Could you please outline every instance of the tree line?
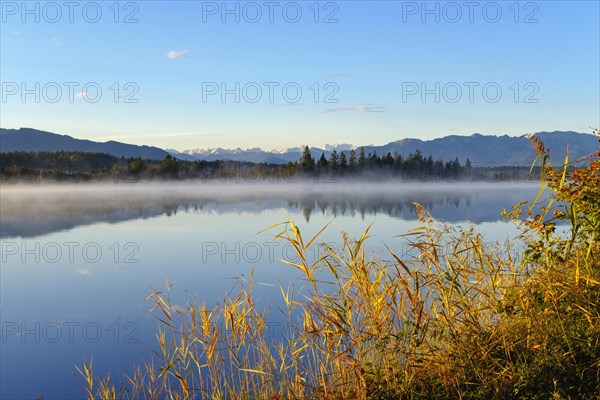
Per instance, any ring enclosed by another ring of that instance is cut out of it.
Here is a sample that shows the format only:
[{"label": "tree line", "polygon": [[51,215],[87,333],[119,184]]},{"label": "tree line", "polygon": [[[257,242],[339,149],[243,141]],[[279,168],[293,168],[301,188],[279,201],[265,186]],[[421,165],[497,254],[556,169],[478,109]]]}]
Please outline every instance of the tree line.
[{"label": "tree line", "polygon": [[71,181],[75,182],[159,180],[183,180],[187,179],[218,180],[230,182],[276,180],[290,181],[311,179],[324,182],[332,182],[342,179],[366,178],[370,180],[399,179],[407,181],[503,181],[535,178],[537,171],[532,176],[528,167],[518,166],[476,165],[467,158],[462,165],[457,158],[445,162],[440,156],[434,160],[433,155],[424,156],[419,149],[405,156],[389,152],[382,156],[372,153],[366,153],[364,148],[338,152],[334,150],[327,158],[323,152],[316,160],[306,145],[299,160],[285,164],[243,162],[226,160],[214,161],[197,160],[193,161],[180,160],[168,154],[163,160],[118,157],[107,154],[76,151],[36,152],[4,152],[0,158],[0,179],[4,182],[58,182]]},{"label": "tree line", "polygon": [[[339,153],[333,149],[328,159],[323,152],[318,160],[314,159],[309,148],[305,145],[300,161],[301,170],[306,173],[315,172],[330,172],[342,174],[347,173],[358,173],[371,170],[384,169],[391,171],[404,171],[412,173],[422,173],[426,175],[454,176],[460,174],[463,169],[457,157],[453,160],[446,162],[439,156],[434,162],[433,155],[425,157],[419,149],[405,157],[397,153],[389,152],[383,156],[378,156],[375,152],[366,154],[364,147],[360,148],[358,153],[353,149],[348,152],[344,151]],[[464,168],[471,169],[472,164],[467,157]]]}]

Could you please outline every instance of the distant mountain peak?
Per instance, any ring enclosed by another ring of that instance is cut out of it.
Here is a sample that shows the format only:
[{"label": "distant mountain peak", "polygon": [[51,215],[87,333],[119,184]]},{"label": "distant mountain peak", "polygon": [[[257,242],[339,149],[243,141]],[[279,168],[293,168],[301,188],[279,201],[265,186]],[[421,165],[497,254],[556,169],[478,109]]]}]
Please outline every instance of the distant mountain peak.
[{"label": "distant mountain peak", "polygon": [[343,143],[341,144],[326,144],[320,149],[330,151],[336,150],[337,152],[344,151],[349,151],[355,148],[357,148],[356,147],[350,144]]}]

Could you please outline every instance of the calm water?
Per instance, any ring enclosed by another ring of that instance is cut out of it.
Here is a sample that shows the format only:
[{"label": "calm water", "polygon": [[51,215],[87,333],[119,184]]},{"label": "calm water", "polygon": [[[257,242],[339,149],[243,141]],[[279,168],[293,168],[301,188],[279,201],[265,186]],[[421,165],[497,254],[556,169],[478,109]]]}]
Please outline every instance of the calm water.
[{"label": "calm water", "polygon": [[[260,185],[232,186],[203,184],[199,186],[168,185],[140,186],[2,187],[0,192],[1,292],[0,296],[2,328],[0,378],[0,397],[4,399],[32,399],[43,394],[45,400],[83,397],[81,382],[74,367],[92,359],[97,373],[111,372],[118,383],[122,371],[131,371],[132,365],[148,359],[156,347],[155,334],[157,323],[148,315],[149,305],[143,302],[151,289],[163,290],[167,282],[175,282],[172,299],[183,306],[195,296],[209,304],[217,304],[235,284],[235,278],[246,274],[254,267],[256,281],[269,284],[285,283],[297,279],[298,274],[278,260],[293,257],[292,249],[280,242],[271,242],[272,232],[257,233],[271,225],[292,219],[307,238],[332,221],[321,240],[339,244],[341,230],[356,238],[373,222],[368,248],[385,259],[384,242],[401,254],[405,249],[399,236],[418,224],[412,202],[420,202],[437,218],[462,226],[473,223],[489,242],[517,235],[516,227],[502,219],[499,211],[523,200],[532,200],[539,189],[536,184],[398,185]],[[267,301],[279,301],[279,289],[259,284],[255,293]],[[278,328],[277,321],[272,321],[274,333]]]}]

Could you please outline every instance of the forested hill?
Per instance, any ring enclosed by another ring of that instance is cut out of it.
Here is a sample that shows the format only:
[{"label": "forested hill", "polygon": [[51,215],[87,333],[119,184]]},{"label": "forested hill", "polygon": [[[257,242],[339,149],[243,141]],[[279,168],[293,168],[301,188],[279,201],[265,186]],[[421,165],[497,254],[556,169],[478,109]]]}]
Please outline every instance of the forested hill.
[{"label": "forested hill", "polygon": [[75,151],[84,152],[103,153],[118,157],[133,158],[138,157],[150,159],[161,160],[169,153],[159,148],[150,146],[140,146],[113,141],[103,142],[96,142],[88,140],[77,139],[67,135],[61,135],[29,128],[22,128],[20,129],[0,129],[0,152],[6,152],[21,151],[25,152],[36,151]]}]

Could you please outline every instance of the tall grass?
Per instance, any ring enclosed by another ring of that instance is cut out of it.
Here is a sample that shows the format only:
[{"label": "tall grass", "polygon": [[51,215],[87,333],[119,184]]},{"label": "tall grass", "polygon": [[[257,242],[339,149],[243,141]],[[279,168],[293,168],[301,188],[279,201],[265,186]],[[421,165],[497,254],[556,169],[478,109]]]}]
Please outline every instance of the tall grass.
[{"label": "tall grass", "polygon": [[[158,351],[153,361],[137,368],[124,387],[114,388],[110,377],[96,378],[89,363],[82,368],[88,399],[389,399],[420,398],[493,399],[516,398],[600,398],[600,251],[599,244],[600,174],[599,151],[590,166],[572,171],[566,165],[555,170],[545,164],[545,181],[552,193],[541,215],[531,215],[533,208],[521,211],[522,203],[506,215],[521,224],[526,250],[514,256],[513,242],[484,245],[481,235],[472,229],[459,229],[434,220],[420,205],[415,204],[421,225],[405,235],[413,249],[411,257],[399,256],[392,250],[383,258],[367,257],[368,228],[358,240],[342,234],[343,251],[335,250],[319,243],[320,233],[306,241],[292,221],[270,228],[279,230],[275,239],[286,241],[296,250],[298,262],[283,261],[302,273],[304,284],[280,289],[284,305],[273,310],[264,309],[254,300],[252,275],[218,307],[210,308],[193,300],[184,311],[174,307],[167,292],[153,292],[148,298],[161,327],[157,335]],[[283,338],[273,339],[268,331],[269,313],[277,313],[290,324]],[[570,236],[554,235],[557,219],[570,223]],[[310,263],[313,246],[322,246],[321,258]],[[542,144],[536,143],[540,156],[548,155]]]}]

